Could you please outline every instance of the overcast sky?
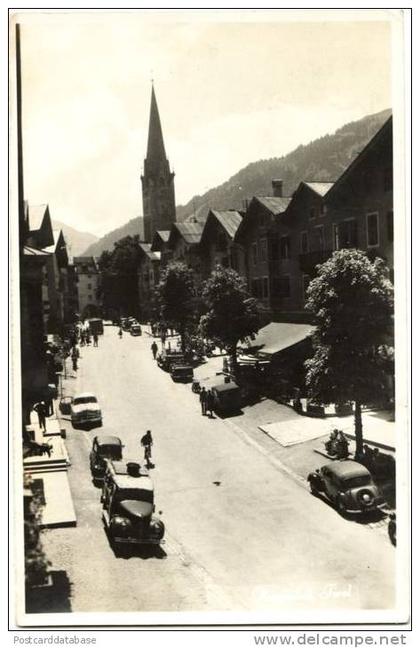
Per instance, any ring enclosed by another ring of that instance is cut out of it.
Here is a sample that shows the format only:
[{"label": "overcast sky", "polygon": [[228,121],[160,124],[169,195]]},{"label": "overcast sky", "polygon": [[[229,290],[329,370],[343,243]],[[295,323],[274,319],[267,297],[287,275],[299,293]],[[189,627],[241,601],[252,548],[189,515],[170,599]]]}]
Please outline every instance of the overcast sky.
[{"label": "overcast sky", "polygon": [[[20,17],[23,89],[25,194],[30,203],[49,203],[52,217],[78,229],[102,235],[142,213],[140,174],[146,151],[151,85],[153,75],[168,159],[175,172],[176,203],[181,204],[223,182],[251,161],[282,155],[359,117],[391,107],[391,53],[390,26],[383,11],[376,14],[374,21],[366,19],[372,14],[362,13],[363,21],[320,21],[320,12],[304,13],[305,22],[296,21],[296,14],[277,12],[278,21],[263,12],[247,13],[247,21],[241,23],[239,14],[213,14],[211,21],[202,13],[177,13],[176,20],[161,13],[97,13],[92,14],[27,14]],[[346,18],[341,9],[334,17]]]}]

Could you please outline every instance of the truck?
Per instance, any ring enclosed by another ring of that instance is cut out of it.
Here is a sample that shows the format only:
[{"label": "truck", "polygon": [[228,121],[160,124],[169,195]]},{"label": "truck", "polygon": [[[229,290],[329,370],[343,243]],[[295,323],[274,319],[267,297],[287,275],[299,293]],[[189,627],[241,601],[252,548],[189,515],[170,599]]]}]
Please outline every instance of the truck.
[{"label": "truck", "polygon": [[103,320],[100,318],[90,318],[88,321],[91,334],[95,334],[102,335],[104,331],[103,326]]}]

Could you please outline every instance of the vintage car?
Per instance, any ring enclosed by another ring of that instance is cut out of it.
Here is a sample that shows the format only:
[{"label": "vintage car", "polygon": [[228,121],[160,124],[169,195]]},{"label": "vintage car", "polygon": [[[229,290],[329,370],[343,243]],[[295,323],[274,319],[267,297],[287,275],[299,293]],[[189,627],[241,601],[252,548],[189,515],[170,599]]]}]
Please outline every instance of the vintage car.
[{"label": "vintage car", "polygon": [[104,477],[101,500],[103,508],[102,517],[106,532],[112,546],[119,549],[123,546],[136,545],[158,545],[162,543],[165,531],[164,524],[160,518],[154,514],[155,509],[153,483],[147,471],[136,462],[108,461]]},{"label": "vintage car", "polygon": [[133,323],[130,328],[130,334],[133,336],[141,336],[142,334],[142,330],[140,324],[136,323]]},{"label": "vintage car", "polygon": [[345,459],[331,462],[313,472],[308,475],[308,480],[311,492],[316,495],[323,494],[331,501],[340,513],[363,513],[375,511],[385,505],[384,501],[380,494],[377,486],[374,482],[372,476],[367,468],[356,461]]},{"label": "vintage car", "polygon": [[103,480],[107,465],[107,460],[122,460],[122,453],[123,445],[120,439],[116,436],[100,435],[102,436],[97,436],[93,439],[91,452],[89,457],[91,474],[95,481],[99,481]]},{"label": "vintage car", "polygon": [[75,396],[72,400],[71,407],[71,420],[73,427],[86,424],[91,425],[102,425],[102,413],[95,395],[87,392]]},{"label": "vintage car", "polygon": [[185,362],[184,354],[180,351],[176,351],[167,349],[163,349],[161,353],[159,354],[157,362],[159,367],[166,371],[170,371],[172,364],[177,364],[179,365]]},{"label": "vintage car", "polygon": [[241,410],[242,402],[242,396],[241,389],[235,382],[223,382],[223,383],[216,385],[211,388],[214,398],[214,408],[217,413],[223,415],[234,413]]},{"label": "vintage car", "polygon": [[389,515],[388,528],[388,534],[392,544],[396,547],[397,540],[396,536],[397,530],[397,524],[396,513],[394,512]]},{"label": "vintage car", "polygon": [[182,362],[172,362],[170,366],[170,374],[174,382],[192,382],[194,374],[193,371],[193,367],[187,363],[180,361]]}]

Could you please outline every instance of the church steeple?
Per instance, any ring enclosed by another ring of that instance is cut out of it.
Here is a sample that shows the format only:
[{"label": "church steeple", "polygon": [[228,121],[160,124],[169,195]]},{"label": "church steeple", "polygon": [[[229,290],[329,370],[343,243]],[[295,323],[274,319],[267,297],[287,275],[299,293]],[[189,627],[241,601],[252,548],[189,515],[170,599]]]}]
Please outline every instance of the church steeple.
[{"label": "church steeple", "polygon": [[151,102],[150,109],[149,128],[147,150],[147,159],[151,161],[152,160],[161,161],[166,160],[166,156],[161,125],[160,118],[153,85],[152,86]]},{"label": "church steeple", "polygon": [[161,124],[154,88],[152,84],[147,152],[147,156],[144,162],[144,175],[141,176],[142,183],[144,230],[144,240],[150,243],[156,230],[169,230],[172,224],[176,219],[174,185],[174,174],[170,170],[169,162],[166,156]]}]

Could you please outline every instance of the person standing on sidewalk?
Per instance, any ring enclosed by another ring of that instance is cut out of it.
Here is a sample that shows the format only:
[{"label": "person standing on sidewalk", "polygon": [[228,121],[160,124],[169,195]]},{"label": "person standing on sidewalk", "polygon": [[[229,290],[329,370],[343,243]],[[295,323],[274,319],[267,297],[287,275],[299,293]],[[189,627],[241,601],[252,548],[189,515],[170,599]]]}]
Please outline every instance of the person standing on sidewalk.
[{"label": "person standing on sidewalk", "polygon": [[39,424],[39,426],[42,430],[46,431],[46,407],[44,401],[40,401],[40,402],[35,405],[34,405],[33,409],[37,412]]},{"label": "person standing on sidewalk", "polygon": [[98,335],[96,331],[93,334],[93,340],[94,344],[93,345],[94,347],[98,347]]},{"label": "person standing on sidewalk", "polygon": [[157,350],[158,352],[158,347],[156,343],[156,341],[153,341],[151,348],[153,355],[154,360],[156,360]]},{"label": "person standing on sidewalk", "polygon": [[206,414],[207,408],[207,393],[205,387],[202,387],[201,389],[199,398],[201,406],[201,411],[203,416],[207,415]]},{"label": "person standing on sidewalk", "polygon": [[208,390],[207,394],[207,398],[206,409],[209,413],[210,414],[210,418],[213,418],[214,407],[215,403],[215,399],[213,394],[211,390]]}]

